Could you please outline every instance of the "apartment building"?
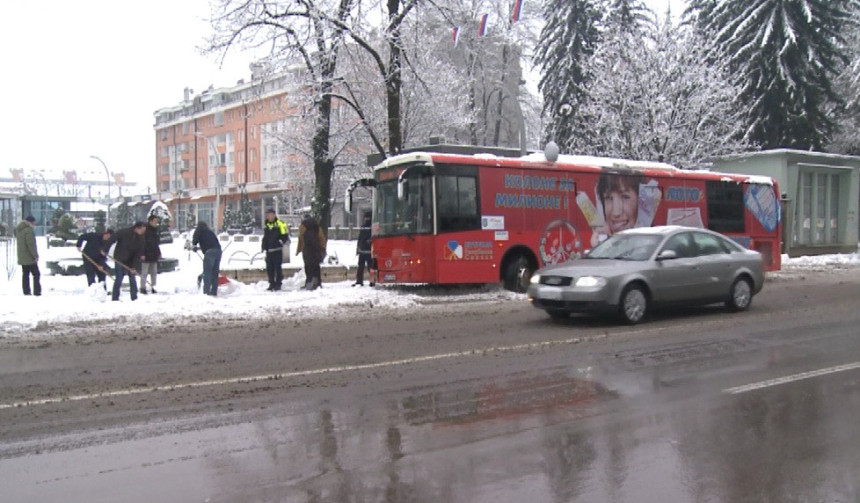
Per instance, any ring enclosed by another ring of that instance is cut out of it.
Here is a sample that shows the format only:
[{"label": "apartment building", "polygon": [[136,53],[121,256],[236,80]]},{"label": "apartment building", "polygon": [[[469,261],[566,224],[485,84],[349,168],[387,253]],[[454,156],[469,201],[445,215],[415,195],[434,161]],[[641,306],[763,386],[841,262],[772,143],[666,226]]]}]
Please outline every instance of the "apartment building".
[{"label": "apartment building", "polygon": [[174,217],[175,226],[180,229],[190,228],[199,220],[207,221],[214,228],[221,229],[226,207],[237,210],[242,193],[246,192],[260,223],[266,208],[273,207],[280,213],[288,213],[309,203],[312,192],[311,160],[300,156],[292,142],[307,142],[308,135],[301,134],[311,121],[306,113],[310,103],[288,74],[266,79],[259,70],[255,70],[250,82],[239,81],[235,86],[227,88],[210,88],[200,93],[185,88],[182,103],[155,111],[156,182],[158,192],[153,196],[168,204]]}]

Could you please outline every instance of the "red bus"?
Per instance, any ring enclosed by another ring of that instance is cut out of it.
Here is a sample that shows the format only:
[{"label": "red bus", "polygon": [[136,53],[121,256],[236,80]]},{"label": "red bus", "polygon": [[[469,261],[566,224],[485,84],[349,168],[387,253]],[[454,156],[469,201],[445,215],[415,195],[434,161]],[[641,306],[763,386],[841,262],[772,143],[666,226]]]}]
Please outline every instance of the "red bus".
[{"label": "red bus", "polygon": [[378,284],[465,284],[501,282],[510,291],[525,292],[531,275],[537,268],[575,258],[609,235],[625,228],[670,224],[706,228],[717,231],[763,254],[766,270],[779,270],[781,257],[779,192],[774,179],[767,177],[679,169],[664,163],[582,156],[560,155],[551,162],[544,153],[521,154],[515,150],[441,145],[401,154],[384,160],[373,168],[373,177],[354,181],[347,191],[346,205],[349,212],[353,190],[359,186],[372,187],[372,251]]}]

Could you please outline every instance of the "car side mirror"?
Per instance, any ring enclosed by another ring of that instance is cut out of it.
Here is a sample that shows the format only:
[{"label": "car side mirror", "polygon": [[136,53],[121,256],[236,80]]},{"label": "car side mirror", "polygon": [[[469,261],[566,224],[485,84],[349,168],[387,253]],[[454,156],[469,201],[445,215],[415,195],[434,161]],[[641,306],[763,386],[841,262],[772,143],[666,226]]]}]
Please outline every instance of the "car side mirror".
[{"label": "car side mirror", "polygon": [[657,259],[658,261],[669,260],[678,258],[678,254],[673,250],[663,250],[658,254]]}]

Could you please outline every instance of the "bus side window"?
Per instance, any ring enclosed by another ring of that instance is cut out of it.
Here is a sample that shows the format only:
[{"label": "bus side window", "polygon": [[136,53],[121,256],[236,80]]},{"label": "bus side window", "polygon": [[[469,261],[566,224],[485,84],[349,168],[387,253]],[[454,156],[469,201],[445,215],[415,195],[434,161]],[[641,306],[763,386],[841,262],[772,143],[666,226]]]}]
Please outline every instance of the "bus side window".
[{"label": "bus side window", "polygon": [[469,230],[480,229],[480,216],[477,201],[477,187],[476,178],[471,176],[462,176],[444,175],[438,177],[439,191],[438,217],[439,217],[438,228],[440,232]]}]

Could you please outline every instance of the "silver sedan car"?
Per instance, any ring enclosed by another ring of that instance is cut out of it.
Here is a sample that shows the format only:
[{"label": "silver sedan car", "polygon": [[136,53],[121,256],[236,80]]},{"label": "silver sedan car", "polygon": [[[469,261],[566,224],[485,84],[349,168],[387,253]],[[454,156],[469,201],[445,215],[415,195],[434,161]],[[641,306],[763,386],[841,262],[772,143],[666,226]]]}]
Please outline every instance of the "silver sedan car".
[{"label": "silver sedan car", "polygon": [[654,305],[708,304],[723,302],[732,310],[745,310],[750,306],[753,296],[761,290],[764,282],[764,268],[762,256],[758,252],[747,249],[722,235],[705,229],[675,226],[659,226],[625,230],[612,236],[591,249],[581,258],[539,269],[532,277],[526,296],[534,306],[545,311],[553,318],[565,318],[576,312],[615,312],[626,322],[632,324],[640,322]]}]

